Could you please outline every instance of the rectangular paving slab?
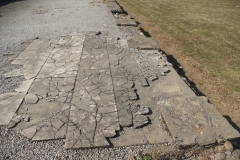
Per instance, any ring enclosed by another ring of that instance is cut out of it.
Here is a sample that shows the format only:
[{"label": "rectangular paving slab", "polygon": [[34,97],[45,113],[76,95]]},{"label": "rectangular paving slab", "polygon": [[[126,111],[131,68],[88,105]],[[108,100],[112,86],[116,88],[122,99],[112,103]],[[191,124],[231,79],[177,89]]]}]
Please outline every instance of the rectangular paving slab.
[{"label": "rectangular paving slab", "polygon": [[115,20],[116,25],[121,26],[135,26],[136,28],[137,24],[133,19],[119,19],[121,18]]},{"label": "rectangular paving slab", "polygon": [[113,1],[115,2],[111,1],[107,1],[107,5],[109,9],[110,9],[112,13],[124,13],[123,9],[119,6],[117,2]]},{"label": "rectangular paving slab", "polygon": [[160,49],[156,42],[151,38],[143,37],[133,37],[128,39],[128,44],[129,48],[137,49],[142,50],[146,49],[147,50],[156,50]]}]

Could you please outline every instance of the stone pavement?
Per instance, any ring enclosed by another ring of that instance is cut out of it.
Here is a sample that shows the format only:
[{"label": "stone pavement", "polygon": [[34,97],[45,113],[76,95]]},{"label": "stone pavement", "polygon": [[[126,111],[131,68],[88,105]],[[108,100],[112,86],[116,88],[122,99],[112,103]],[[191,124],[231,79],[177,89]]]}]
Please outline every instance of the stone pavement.
[{"label": "stone pavement", "polygon": [[22,68],[6,73],[4,77],[24,76],[25,81],[13,92],[0,95],[0,125],[6,125],[10,128],[21,130],[21,134],[33,141],[39,141],[59,139],[65,139],[64,149],[72,149],[117,146],[163,143],[174,143],[180,146],[187,146],[196,144],[203,145],[214,144],[217,139],[232,140],[240,137],[240,135],[227,121],[208,101],[205,97],[197,97],[194,93],[175,71],[172,66],[166,59],[159,47],[152,39],[144,36],[133,19],[123,11],[121,7],[114,1],[108,0],[107,4],[114,16],[121,32],[126,35],[126,38],[113,37],[107,31],[91,32],[74,32],[59,39],[46,40],[36,39],[19,54],[12,64],[22,65]]}]

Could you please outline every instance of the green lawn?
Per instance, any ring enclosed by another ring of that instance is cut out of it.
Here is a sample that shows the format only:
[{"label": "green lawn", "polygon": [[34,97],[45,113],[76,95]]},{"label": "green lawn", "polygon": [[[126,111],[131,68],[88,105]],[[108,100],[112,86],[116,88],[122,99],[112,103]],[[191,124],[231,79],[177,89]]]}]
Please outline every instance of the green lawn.
[{"label": "green lawn", "polygon": [[[240,0],[170,0],[117,0],[131,15],[142,23],[146,30],[149,30],[150,35],[154,38],[163,38],[170,43],[175,43],[183,56],[194,58],[193,59],[200,64],[200,68],[207,71],[211,77],[210,81],[220,89],[225,92],[221,97],[228,97],[223,101],[229,101],[225,103],[230,106],[232,101],[238,97],[240,97]],[[199,80],[195,83],[200,83],[205,80]],[[162,33],[164,33],[165,37],[161,37]],[[219,94],[223,94],[220,91]]]}]

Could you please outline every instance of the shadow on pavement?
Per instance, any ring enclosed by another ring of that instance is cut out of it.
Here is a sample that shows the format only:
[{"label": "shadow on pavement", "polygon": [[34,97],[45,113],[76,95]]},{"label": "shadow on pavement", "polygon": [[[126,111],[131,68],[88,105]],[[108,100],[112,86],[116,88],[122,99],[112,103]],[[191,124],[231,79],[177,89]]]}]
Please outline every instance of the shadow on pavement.
[{"label": "shadow on pavement", "polygon": [[22,0],[0,0],[0,7],[7,5],[11,3],[17,2],[20,1],[24,1]]}]

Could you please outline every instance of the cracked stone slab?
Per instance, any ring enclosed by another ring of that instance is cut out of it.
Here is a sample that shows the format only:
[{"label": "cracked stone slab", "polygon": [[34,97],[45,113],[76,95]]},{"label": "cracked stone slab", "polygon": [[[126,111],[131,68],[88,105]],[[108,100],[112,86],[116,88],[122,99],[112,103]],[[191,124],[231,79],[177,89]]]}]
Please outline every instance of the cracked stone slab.
[{"label": "cracked stone slab", "polygon": [[[75,85],[72,102],[73,105],[70,110],[70,115],[69,119],[72,125],[71,124],[72,129],[68,129],[66,140],[65,148],[78,148],[101,147],[106,147],[110,145],[105,138],[105,130],[109,130],[110,126],[112,131],[119,130],[118,117],[117,112],[112,85],[112,82],[109,70],[79,70],[78,77]],[[75,134],[77,136],[71,136]],[[107,137],[110,135],[106,135]]]},{"label": "cracked stone slab", "polygon": [[[34,141],[38,141],[58,139],[65,139],[64,148],[69,149],[89,148],[98,147],[110,147],[109,139],[114,146],[123,146],[143,144],[170,143],[174,142],[179,145],[186,145],[197,144],[204,145],[214,143],[218,137],[228,140],[234,139],[239,137],[239,133],[231,127],[229,123],[203,98],[191,94],[191,98],[175,97],[180,95],[186,96],[183,85],[172,74],[173,69],[169,66],[171,72],[167,69],[169,64],[163,56],[156,50],[134,50],[131,43],[125,39],[120,39],[117,37],[109,37],[107,32],[98,32],[79,33],[75,32],[69,35],[66,35],[57,40],[45,41],[36,40],[23,51],[13,63],[23,64],[23,69],[10,76],[24,75],[26,79],[19,88],[15,89],[15,92],[0,95],[0,106],[1,114],[8,113],[0,117],[1,122],[8,121],[5,125],[9,128],[15,127],[20,130],[22,135]],[[37,73],[28,73],[29,69],[24,67],[34,65],[38,58],[42,65],[36,64],[40,66]],[[137,40],[142,49],[151,49],[143,47],[144,40]],[[129,16],[117,15],[119,19],[131,19]],[[28,101],[28,95],[35,95],[34,101]],[[8,106],[14,106],[10,112]],[[159,77],[167,74],[172,76],[170,76]],[[120,126],[124,127],[121,131]],[[153,97],[161,97],[156,99]]]},{"label": "cracked stone slab", "polygon": [[[152,122],[151,125],[145,126],[143,129],[145,136],[150,144],[159,144],[168,143],[172,143],[173,141],[172,137],[170,136],[168,130],[167,132],[165,126],[162,121],[159,121],[154,119],[150,122]],[[156,117],[161,119],[161,116]]]},{"label": "cracked stone slab", "polygon": [[105,137],[110,137],[116,135],[115,131],[120,129],[118,122],[118,117],[113,88],[112,80],[110,72],[109,61],[107,52],[106,47],[106,37],[107,33],[101,33],[97,34],[93,32],[92,34],[86,34],[86,39],[84,43],[83,53],[80,62],[80,68],[78,71],[77,78],[73,94],[73,98],[71,103],[73,104],[70,110],[69,123],[64,147],[68,149],[86,148],[95,147],[107,147],[110,145]]},{"label": "cracked stone slab", "polygon": [[9,123],[8,126],[8,128],[13,128],[14,127],[19,123],[24,120],[22,116],[18,115],[14,116],[13,117]]},{"label": "cracked stone slab", "polygon": [[135,26],[135,27],[139,25],[132,19],[116,19],[115,21],[116,25],[121,26]]},{"label": "cracked stone slab", "polygon": [[[148,80],[153,81],[158,79],[158,77],[165,76],[166,74],[166,73],[170,72],[170,69],[166,67],[169,63],[167,61],[158,50],[143,50],[139,51],[135,51],[134,54],[136,60],[144,75]],[[162,86],[167,86],[165,85],[164,85]]]},{"label": "cracked stone slab", "polygon": [[39,97],[46,99],[48,101],[58,101],[64,103],[70,101],[72,97],[72,93],[74,86],[76,77],[65,77],[61,78],[37,78],[32,85],[28,92],[28,93],[35,94]]},{"label": "cracked stone slab", "polygon": [[32,140],[33,141],[54,140],[52,139],[62,139],[66,137],[68,121],[69,112],[69,108],[68,110],[64,110],[60,112],[53,113],[53,115],[42,120],[42,123],[33,126],[23,130],[21,133],[24,136]]},{"label": "cracked stone slab", "polygon": [[151,113],[150,112],[149,108],[145,106],[142,106],[137,110],[136,115],[143,115]]},{"label": "cracked stone slab", "polygon": [[142,115],[136,115],[133,120],[134,128],[139,128],[149,123],[149,121],[147,117]]},{"label": "cracked stone slab", "polygon": [[107,1],[107,5],[109,9],[110,9],[112,13],[124,13],[124,11],[119,5],[117,2]]},{"label": "cracked stone slab", "polygon": [[85,36],[83,35],[85,34],[78,33],[80,34],[74,33],[68,39],[65,37],[61,37],[58,42],[55,46],[45,64],[38,75],[37,78],[58,77],[65,77],[74,76],[76,77],[78,66],[79,61],[82,53],[82,49]]},{"label": "cracked stone slab", "polygon": [[126,38],[136,37],[140,36],[144,36],[144,35],[141,31],[139,27],[131,26],[120,26],[118,27],[120,31],[124,34]]},{"label": "cracked stone slab", "polygon": [[26,92],[19,93],[11,92],[12,93],[8,93],[2,94],[0,96],[0,125],[8,125],[13,116],[21,104],[26,94]]},{"label": "cracked stone slab", "polygon": [[135,88],[135,82],[139,83],[141,86],[145,86],[148,84],[142,74],[137,64],[134,60],[134,58],[131,52],[127,52],[123,50],[123,51],[119,53],[118,51],[122,48],[120,44],[119,44],[113,40],[109,39],[108,42],[108,50],[111,70],[114,89],[116,99],[116,103],[118,112],[119,122],[122,127],[129,127],[133,125],[137,128],[149,123],[149,121],[147,117],[143,116],[135,116],[135,114],[138,110],[133,111],[132,109],[136,106],[135,101],[139,98],[137,92]]},{"label": "cracked stone slab", "polygon": [[110,140],[114,146],[120,147],[125,146],[137,145],[141,145],[148,144],[148,141],[146,137],[145,136],[143,129],[124,128],[119,134],[120,135],[119,137],[111,138],[110,139]]},{"label": "cracked stone slab", "polygon": [[11,63],[14,64],[23,65],[23,67],[16,70],[14,70],[3,75],[6,77],[6,78],[16,76],[23,76],[28,80],[36,77],[40,70],[43,65],[47,59],[49,55],[52,50],[52,46],[51,48],[50,45],[51,41],[43,40],[34,40],[15,60]]},{"label": "cracked stone slab", "polygon": [[179,145],[194,145],[196,141],[197,136],[196,135],[192,129],[191,127],[190,127],[186,124],[175,114],[168,108],[161,105],[160,110],[162,112],[163,120],[165,123],[169,132],[169,133],[173,138],[175,142]]},{"label": "cracked stone slab", "polygon": [[11,62],[11,60],[15,60],[29,45],[34,41],[34,39],[30,39],[26,41],[21,43],[21,44],[12,50],[11,51],[7,51],[7,52],[2,55],[4,56],[8,56],[8,58]]},{"label": "cracked stone slab", "polygon": [[158,45],[152,38],[142,37],[133,37],[128,39],[128,44],[129,48],[137,49],[142,50],[156,50],[160,49]]},{"label": "cracked stone slab", "polygon": [[240,136],[240,134],[232,127],[230,125],[211,104],[209,104],[206,98],[200,97],[187,98],[181,97],[170,98],[168,101],[163,99],[157,101],[157,105],[162,113],[162,116],[165,122],[170,133],[175,141],[179,143],[179,145],[191,145],[197,143],[201,145],[205,145],[215,143],[218,138],[221,137],[227,140],[228,139],[236,138]]},{"label": "cracked stone slab", "polygon": [[56,101],[49,102],[44,99],[39,99],[39,101],[35,104],[28,104],[23,102],[16,113],[17,115],[22,117],[24,120],[19,123],[16,127],[16,128],[20,130],[24,130],[32,126],[37,126],[41,123],[46,119],[53,116],[53,113],[56,113],[62,111],[62,107],[63,109],[65,105],[62,104]]}]

